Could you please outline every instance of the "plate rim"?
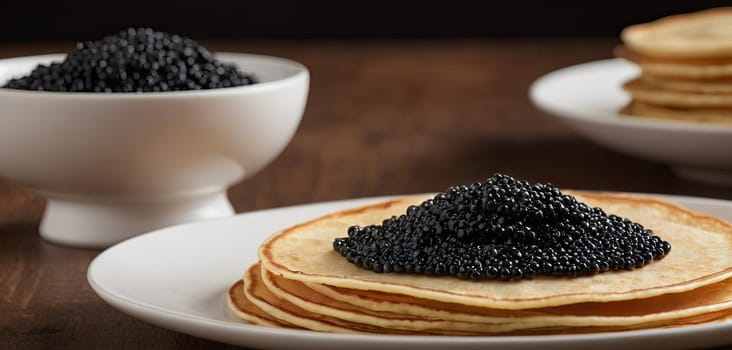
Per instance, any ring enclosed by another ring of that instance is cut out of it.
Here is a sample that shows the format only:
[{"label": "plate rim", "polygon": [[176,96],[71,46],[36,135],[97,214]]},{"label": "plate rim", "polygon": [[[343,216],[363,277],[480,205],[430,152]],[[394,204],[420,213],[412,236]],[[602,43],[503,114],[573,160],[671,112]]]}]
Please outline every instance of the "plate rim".
[{"label": "plate rim", "polygon": [[[122,295],[112,291],[96,281],[94,275],[96,270],[108,253],[125,246],[180,230],[189,230],[196,226],[205,226],[215,222],[231,221],[244,216],[253,216],[280,211],[285,212],[320,205],[328,207],[335,206],[342,208],[352,205],[420,194],[366,197],[309,203],[252,211],[225,218],[220,218],[189,223],[167,227],[139,235],[108,248],[96,256],[89,265],[86,273],[88,284],[99,297],[119,312],[159,327],[215,341],[228,342],[220,337],[207,337],[205,333],[186,331],[158,323],[138,314],[129,313],[125,306],[131,306],[142,313],[151,313],[186,326],[198,326],[201,330],[222,327],[234,332],[260,336],[280,336],[292,338],[292,340],[308,340],[322,342],[338,341],[350,343],[366,342],[370,344],[397,345],[423,344],[428,342],[436,346],[453,345],[457,344],[490,346],[522,345],[527,346],[536,345],[555,346],[568,343],[594,341],[616,341],[665,337],[684,337],[718,332],[722,330],[732,330],[732,319],[724,321],[669,328],[654,328],[624,331],[577,334],[523,335],[513,336],[451,336],[360,334],[327,333],[307,330],[271,328],[235,320],[230,321],[200,316],[162,307]],[[732,208],[732,201],[716,198],[654,193],[603,191],[595,191],[649,196],[667,199],[694,202],[711,202]],[[226,289],[229,285],[221,287]]]}]

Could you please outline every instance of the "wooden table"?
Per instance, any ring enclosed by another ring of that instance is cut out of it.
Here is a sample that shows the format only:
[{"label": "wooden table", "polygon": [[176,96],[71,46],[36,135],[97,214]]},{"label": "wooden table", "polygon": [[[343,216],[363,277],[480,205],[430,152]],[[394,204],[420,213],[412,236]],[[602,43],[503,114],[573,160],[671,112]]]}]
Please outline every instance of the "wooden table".
[{"label": "wooden table", "polygon": [[[312,77],[310,99],[300,129],[285,152],[261,173],[231,189],[229,196],[238,212],[304,203],[367,196],[440,191],[453,184],[468,183],[502,172],[531,181],[548,181],[565,188],[668,193],[732,199],[732,189],[694,183],[675,177],[667,166],[615,153],[584,140],[564,125],[531,105],[526,93],[531,82],[544,73],[568,65],[609,57],[616,39],[533,39],[287,40],[206,42],[213,50],[261,53],[296,59],[309,67]],[[93,293],[86,281],[86,265],[101,251],[66,248],[43,242],[36,234],[45,200],[0,177],[0,349],[78,348],[83,349],[223,349],[229,346],[162,329],[136,320],[110,307]],[[65,51],[69,45],[50,44],[0,45],[0,57]]]}]

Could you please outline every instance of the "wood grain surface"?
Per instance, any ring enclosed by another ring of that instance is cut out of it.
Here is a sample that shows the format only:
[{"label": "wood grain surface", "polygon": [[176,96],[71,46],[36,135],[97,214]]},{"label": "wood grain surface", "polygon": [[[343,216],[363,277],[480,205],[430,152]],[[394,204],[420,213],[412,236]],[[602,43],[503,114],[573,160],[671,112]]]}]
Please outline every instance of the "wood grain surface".
[{"label": "wood grain surface", "polygon": [[[566,126],[532,106],[526,93],[531,82],[542,74],[567,65],[609,57],[616,39],[481,39],[261,40],[205,42],[214,51],[250,52],[287,57],[305,63],[311,71],[311,92],[302,124],[287,150],[262,172],[230,189],[229,197],[238,212],[319,201],[368,196],[440,191],[451,185],[482,180],[499,171],[531,181],[549,182],[564,188],[667,193],[732,199],[732,189],[694,183],[675,177],[667,166],[611,152],[581,138]],[[0,349],[225,349],[229,346],[162,329],[137,320],[111,308],[94,294],[86,282],[86,266],[101,251],[64,248],[40,240],[37,231],[45,200],[0,177]],[[67,51],[71,45],[31,43],[0,46],[0,57]]]}]

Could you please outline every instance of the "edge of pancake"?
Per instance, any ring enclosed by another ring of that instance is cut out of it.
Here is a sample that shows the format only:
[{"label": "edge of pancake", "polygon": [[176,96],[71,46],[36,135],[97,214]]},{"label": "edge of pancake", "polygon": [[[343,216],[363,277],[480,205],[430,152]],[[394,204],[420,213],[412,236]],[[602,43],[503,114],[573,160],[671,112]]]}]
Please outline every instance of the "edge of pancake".
[{"label": "edge of pancake", "polygon": [[677,79],[681,79],[705,81],[711,80],[712,81],[732,78],[732,64],[712,65],[692,65],[677,63],[645,62],[636,62],[644,74],[651,74],[656,76]]},{"label": "edge of pancake", "polygon": [[[372,301],[360,295],[351,295],[343,294],[351,291],[358,292],[374,292],[378,294],[389,294],[387,293],[373,291],[351,290],[317,283],[307,282],[301,282],[310,288],[332,299],[351,304],[369,308],[375,311],[381,311],[403,313],[429,317],[436,317],[449,320],[479,323],[492,323],[506,316],[492,315],[483,315],[479,313],[469,313],[470,310],[462,310],[458,312],[450,311],[448,307],[444,307],[444,303],[438,301],[428,300],[433,306],[433,308],[413,303],[408,300],[402,301],[393,301],[381,299],[377,295]],[[524,310],[497,310],[502,314],[507,314],[511,312]],[[410,296],[399,294],[392,294],[406,299]],[[473,307],[477,309],[482,309],[479,307]],[[466,307],[463,304],[459,307]]]},{"label": "edge of pancake", "polygon": [[258,309],[259,310],[245,310],[245,305],[240,305],[241,301],[248,300],[244,292],[244,280],[238,280],[228,289],[227,298],[227,304],[231,312],[232,312],[239,318],[254,324],[264,326],[276,328],[291,328],[294,326],[292,325],[284,323],[284,321],[276,319],[257,307],[255,304],[247,305]]},{"label": "edge of pancake", "polygon": [[636,78],[623,84],[622,88],[630,94],[634,100],[650,104],[664,106],[668,107],[709,109],[710,108],[727,108],[732,107],[732,93],[704,93],[683,91],[678,91],[663,89],[651,84],[640,78]]},{"label": "edge of pancake", "polygon": [[[324,332],[367,334],[373,333],[395,335],[405,335],[417,332],[424,335],[477,335],[473,332],[454,331],[437,329],[419,330],[410,330],[380,327],[339,318],[306,310],[281,298],[268,289],[261,280],[261,266],[259,262],[252,265],[244,275],[245,287],[244,292],[248,300],[265,312],[276,318],[300,327],[310,330]],[[264,292],[264,297],[256,294]]]},{"label": "edge of pancake", "polygon": [[[618,293],[592,293],[582,292],[558,294],[547,297],[497,298],[479,294],[463,293],[459,294],[444,290],[424,288],[397,283],[391,283],[347,277],[291,271],[287,267],[273,260],[271,246],[278,240],[308,225],[333,218],[363,213],[375,209],[384,209],[399,205],[406,205],[422,198],[426,199],[431,197],[404,197],[329,214],[278,232],[268,238],[261,246],[258,253],[264,268],[286,278],[306,282],[321,283],[350,289],[375,290],[390,293],[412,295],[416,293],[422,298],[485,307],[507,309],[523,309],[553,306],[583,302],[600,302],[644,298],[669,293],[678,293],[723,280],[732,275],[732,265],[723,270],[671,284],[649,288],[640,288]],[[713,228],[732,236],[732,225],[712,216],[694,212],[662,200],[634,195],[602,192],[563,191],[563,193],[591,198],[628,200],[637,203],[657,205],[672,210],[686,218],[692,218],[695,224],[701,224],[707,228]],[[343,259],[344,263],[351,264]]]},{"label": "edge of pancake", "polygon": [[[707,312],[668,320],[664,319],[660,319],[628,325],[608,326],[586,326],[580,323],[576,326],[544,325],[539,327],[509,330],[502,332],[495,333],[485,332],[464,332],[442,331],[437,330],[431,333],[415,330],[411,334],[431,335],[435,336],[444,335],[482,336],[509,335],[528,335],[551,334],[572,334],[627,331],[648,328],[669,328],[680,327],[702,323],[721,322],[732,320],[732,314],[727,310],[718,311],[710,310]],[[238,289],[240,293],[244,293],[240,280],[231,287]],[[229,304],[233,311],[239,309],[235,305]],[[283,325],[273,324],[277,328],[283,328]],[[284,326],[284,328],[296,328],[289,326]],[[271,326],[267,324],[260,324],[263,326]],[[245,312],[242,312],[243,315],[249,315]],[[311,329],[309,330],[320,331],[317,329]],[[390,329],[386,334],[391,334]],[[384,334],[382,331],[377,334]],[[230,287],[230,291],[235,290]]]},{"label": "edge of pancake", "polygon": [[698,109],[691,109],[673,108],[657,106],[637,101],[633,101],[619,110],[620,113],[626,116],[633,117],[658,119],[677,122],[711,124],[709,123],[726,124],[732,123],[732,110]]},{"label": "edge of pancake", "polygon": [[[549,326],[556,327],[628,327],[659,322],[670,322],[713,313],[725,313],[732,316],[732,293],[725,293],[731,288],[727,287],[724,290],[724,300],[716,296],[717,302],[666,311],[627,315],[604,315],[587,313],[579,315],[567,313],[573,308],[581,307],[596,311],[597,305],[586,304],[572,305],[568,310],[557,312],[555,308],[524,310],[497,310],[515,312],[515,315],[498,316],[482,316],[478,313],[484,308],[475,307],[475,313],[470,314],[443,312],[442,306],[437,306],[433,309],[425,308],[419,305],[414,308],[408,308],[398,305],[404,313],[427,316],[433,316],[447,314],[463,321],[477,324],[486,323],[488,328],[492,325],[509,323],[513,324],[512,330],[523,330],[544,328]],[[638,304],[649,303],[669,302],[668,298],[662,301],[632,300]],[[621,304],[611,307],[627,307],[634,308],[630,304]],[[684,296],[682,293],[681,298],[694,297],[698,299],[699,295]],[[732,285],[732,280],[727,280],[728,285]],[[364,307],[376,304],[369,302]],[[686,293],[694,293],[693,290]],[[658,298],[664,298],[663,294]],[[469,322],[465,317],[470,318]]]},{"label": "edge of pancake", "polygon": [[700,81],[696,80],[680,79],[673,79],[655,76],[651,74],[642,74],[640,78],[647,83],[661,89],[674,91],[707,94],[705,93],[718,94],[732,94],[732,79],[704,80]]},{"label": "edge of pancake", "polygon": [[[635,316],[559,316],[555,315],[520,317],[499,317],[504,323],[495,324],[465,321],[468,325],[462,329],[441,328],[437,327],[429,329],[411,329],[415,334],[436,335],[489,335],[532,334],[551,334],[554,329],[570,333],[576,332],[581,333],[604,331],[620,331],[647,328],[673,327],[732,318],[732,295],[729,296],[731,300],[717,303],[667,312],[654,313]],[[280,328],[300,328],[281,320],[269,321],[270,315],[259,309],[266,317],[258,316],[246,311],[234,301],[236,294],[243,299],[248,300],[244,294],[244,282],[240,279],[230,287],[227,299],[230,308],[241,318],[259,325]],[[346,322],[362,323],[357,320],[342,318]],[[328,317],[335,317],[329,314],[322,314]],[[262,268],[262,274],[267,273]],[[265,277],[263,281],[267,284]]]},{"label": "edge of pancake", "polygon": [[732,57],[662,57],[646,55],[636,51],[625,45],[616,45],[613,50],[613,54],[615,57],[622,58],[635,63],[656,63],[677,64],[687,66],[714,66],[732,64]]},{"label": "edge of pancake", "polygon": [[[481,323],[447,319],[424,315],[416,315],[404,313],[396,313],[381,310],[376,312],[364,308],[360,306],[331,299],[323,295],[324,299],[330,299],[331,301],[317,303],[297,295],[283,288],[278,281],[272,279],[268,270],[261,268],[262,279],[266,287],[275,295],[305,310],[348,321],[384,328],[418,332],[435,332],[441,334],[453,332],[459,332],[495,334],[504,333],[519,330],[537,328],[544,325],[540,323],[529,323],[513,322],[517,319],[511,317],[497,318],[498,323]],[[333,306],[332,300],[337,304],[341,303],[353,310]]]},{"label": "edge of pancake", "polygon": [[341,326],[328,322],[314,318],[303,316],[302,313],[294,313],[272,304],[267,299],[262,299],[255,295],[253,288],[258,287],[252,285],[253,269],[259,270],[258,264],[255,264],[246,271],[244,278],[244,292],[247,299],[253,304],[266,313],[276,318],[303,328],[317,331],[328,332],[353,333],[358,334],[364,333],[363,331]]}]

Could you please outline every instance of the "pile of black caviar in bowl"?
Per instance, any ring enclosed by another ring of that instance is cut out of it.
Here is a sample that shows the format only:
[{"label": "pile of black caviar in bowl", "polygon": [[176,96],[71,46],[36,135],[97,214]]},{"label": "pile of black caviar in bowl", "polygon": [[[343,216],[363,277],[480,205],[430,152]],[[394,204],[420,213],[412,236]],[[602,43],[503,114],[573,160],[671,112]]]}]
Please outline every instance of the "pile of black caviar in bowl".
[{"label": "pile of black caviar in bowl", "polygon": [[334,249],[354,265],[377,272],[391,272],[430,275],[451,275],[465,279],[486,279],[519,280],[541,275],[572,277],[641,267],[668,254],[672,246],[641,225],[614,215],[608,215],[600,208],[592,208],[563,193],[551,184],[530,184],[502,174],[497,174],[484,181],[465,186],[455,186],[418,205],[410,206],[404,214],[384,220],[382,224],[363,227],[353,226],[348,229],[347,237],[337,238],[333,243]]},{"label": "pile of black caviar in bowl", "polygon": [[149,28],[130,28],[96,41],[77,42],[75,49],[61,62],[55,62],[48,65],[39,65],[26,76],[11,79],[2,88],[39,91],[70,92],[104,92],[108,93],[157,92],[227,88],[257,83],[253,76],[242,72],[233,65],[218,61],[207,49],[189,38],[156,31]]}]

